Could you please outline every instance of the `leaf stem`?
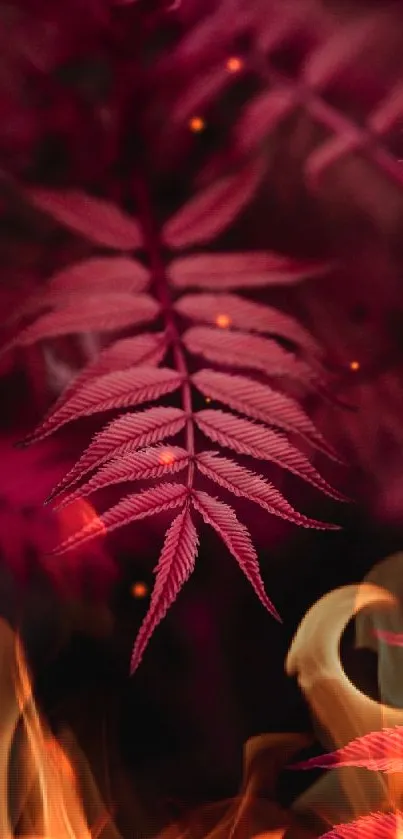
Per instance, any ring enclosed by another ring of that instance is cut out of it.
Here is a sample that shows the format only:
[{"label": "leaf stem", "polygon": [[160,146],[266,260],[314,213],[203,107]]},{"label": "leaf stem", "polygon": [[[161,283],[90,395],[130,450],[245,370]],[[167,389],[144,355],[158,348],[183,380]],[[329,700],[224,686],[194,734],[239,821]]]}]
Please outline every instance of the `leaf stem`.
[{"label": "leaf stem", "polygon": [[181,392],[183,409],[186,414],[186,447],[190,457],[187,476],[187,484],[189,491],[192,487],[194,476],[194,461],[195,447],[193,413],[191,384],[186,359],[180,334],[176,323],[165,265],[161,255],[161,243],[158,229],[155,223],[148,190],[144,181],[139,178],[135,184],[135,188],[139,211],[140,222],[143,230],[145,246],[153,279],[156,296],[160,304],[166,327],[166,331],[172,346],[175,365],[182,378]]}]

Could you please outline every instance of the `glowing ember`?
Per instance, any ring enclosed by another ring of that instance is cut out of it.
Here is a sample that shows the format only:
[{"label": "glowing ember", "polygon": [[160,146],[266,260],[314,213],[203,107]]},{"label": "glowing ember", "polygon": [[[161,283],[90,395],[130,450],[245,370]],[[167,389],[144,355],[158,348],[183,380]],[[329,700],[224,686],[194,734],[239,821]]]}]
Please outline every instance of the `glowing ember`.
[{"label": "glowing ember", "polygon": [[175,456],[173,452],[169,450],[164,450],[161,454],[159,459],[161,464],[166,465],[171,465],[175,460]]},{"label": "glowing ember", "polygon": [[211,402],[211,398],[210,397],[206,397],[205,400],[206,403],[210,403]]},{"label": "glowing ember", "polygon": [[358,361],[354,360],[355,361],[351,361],[349,367],[350,365],[350,370],[355,372],[359,370],[360,368],[360,364]]},{"label": "glowing ember", "polygon": [[135,582],[131,588],[131,592],[132,596],[136,599],[141,599],[145,598],[148,594],[148,589],[147,585],[143,582]]},{"label": "glowing ember", "polygon": [[205,127],[205,121],[200,117],[195,116],[191,118],[189,122],[189,126],[190,130],[194,133],[199,133],[203,131]]},{"label": "glowing ember", "polygon": [[229,316],[225,314],[218,314],[216,318],[216,325],[221,328],[227,328],[231,325],[231,320]]},{"label": "glowing ember", "polygon": [[232,73],[236,73],[240,71],[243,67],[243,62],[240,58],[236,56],[231,56],[233,57],[228,58],[226,65],[227,70]]}]

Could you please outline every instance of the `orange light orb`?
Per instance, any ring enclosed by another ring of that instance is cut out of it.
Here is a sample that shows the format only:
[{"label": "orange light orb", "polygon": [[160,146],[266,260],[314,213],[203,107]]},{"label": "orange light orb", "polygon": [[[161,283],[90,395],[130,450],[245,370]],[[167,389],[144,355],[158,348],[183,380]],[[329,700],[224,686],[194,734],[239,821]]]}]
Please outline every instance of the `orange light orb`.
[{"label": "orange light orb", "polygon": [[227,328],[231,325],[231,320],[229,316],[225,314],[218,314],[216,318],[216,325],[221,328]]},{"label": "orange light orb", "polygon": [[351,361],[349,367],[350,365],[350,370],[354,371],[355,372],[359,370],[360,368],[360,364],[358,361],[354,360],[355,361]]},{"label": "orange light orb", "polygon": [[232,73],[236,73],[240,71],[243,67],[243,60],[236,56],[232,56],[230,57],[229,57],[226,63],[226,67],[228,71]]},{"label": "orange light orb", "polygon": [[190,130],[194,133],[200,133],[204,130],[205,126],[205,122],[201,117],[195,116],[191,118],[189,122],[189,126]]},{"label": "orange light orb", "polygon": [[159,459],[161,464],[166,465],[170,465],[174,462],[175,458],[174,454],[172,451],[168,450],[164,450],[161,454]]},{"label": "orange light orb", "polygon": [[141,599],[145,598],[148,594],[148,589],[147,585],[143,582],[137,582],[132,585],[131,590],[131,595],[136,599]]}]

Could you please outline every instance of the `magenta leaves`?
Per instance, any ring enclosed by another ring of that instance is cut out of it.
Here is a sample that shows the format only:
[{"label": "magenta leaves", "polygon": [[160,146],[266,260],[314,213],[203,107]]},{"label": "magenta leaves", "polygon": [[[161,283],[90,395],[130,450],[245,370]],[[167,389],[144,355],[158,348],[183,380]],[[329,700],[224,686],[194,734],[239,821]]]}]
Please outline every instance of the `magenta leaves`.
[{"label": "magenta leaves", "polygon": [[[278,489],[264,477],[217,451],[205,451],[199,441],[203,436],[238,455],[274,463],[336,500],[345,500],[320,474],[303,452],[284,435],[288,432],[311,448],[337,461],[336,454],[295,399],[273,387],[272,381],[295,380],[308,389],[325,378],[321,349],[311,335],[290,315],[244,297],[233,290],[293,284],[325,271],[328,266],[297,260],[270,252],[186,254],[165,267],[161,254],[163,244],[177,250],[209,241],[224,230],[247,206],[265,174],[262,159],[252,160],[243,170],[220,181],[194,197],[167,222],[160,236],[155,229],[146,190],[140,189],[139,224],[112,204],[77,193],[56,193],[31,189],[27,194],[32,203],[75,232],[102,246],[128,252],[144,244],[149,267],[128,255],[96,256],[60,271],[51,277],[44,293],[33,298],[16,314],[24,323],[7,348],[79,332],[114,332],[158,320],[157,329],[115,339],[73,379],[28,442],[38,441],[68,423],[100,412],[123,411],[101,430],[49,498],[62,507],[115,484],[140,481],[155,482],[125,496],[64,541],[55,553],[72,550],[100,535],[143,518],[180,508],[167,533],[158,564],[149,610],[140,629],[131,659],[131,672],[138,666],[151,636],[193,570],[198,547],[195,514],[214,529],[236,561],[267,611],[279,618],[265,591],[256,553],[249,533],[230,506],[197,486],[198,478],[299,526],[331,530],[335,525],[319,522],[295,510]],[[196,411],[193,398],[196,393],[227,408],[213,407]],[[181,407],[149,404],[176,392],[180,394]],[[196,364],[202,359],[223,370],[202,367],[193,372],[189,369],[188,354]],[[165,442],[180,433],[184,436],[180,444]],[[276,339],[287,340],[287,351]]]},{"label": "magenta leaves", "polygon": [[373,837],[377,839],[396,839],[400,836],[403,825],[403,813],[399,811],[392,813],[373,812],[369,815],[363,816],[350,823],[338,824],[332,829],[321,836],[320,839],[369,839]]},{"label": "magenta leaves", "polygon": [[[350,741],[347,745],[332,752],[315,757],[289,766],[288,769],[314,769],[318,768],[331,769],[346,767],[364,768],[368,770],[388,774],[399,773],[403,771],[402,749],[403,737],[403,727],[396,726],[374,731]],[[403,823],[403,813],[399,810],[388,813],[373,812],[349,823],[335,825],[333,829],[322,835],[321,839],[357,839],[373,836],[382,839],[393,839],[402,835]]]},{"label": "magenta leaves", "polygon": [[39,188],[31,188],[25,191],[26,197],[36,207],[49,215],[55,220],[98,245],[124,251],[129,251],[142,247],[142,237],[141,228],[137,220],[123,213],[119,208],[107,201],[89,196],[79,191],[66,191],[59,193]]},{"label": "magenta leaves", "polygon": [[399,773],[403,771],[403,727],[396,726],[391,728],[385,728],[379,731],[374,731],[353,740],[345,746],[333,752],[315,757],[289,767],[293,769],[329,768],[336,768],[346,766],[363,767],[369,770],[387,773]]}]

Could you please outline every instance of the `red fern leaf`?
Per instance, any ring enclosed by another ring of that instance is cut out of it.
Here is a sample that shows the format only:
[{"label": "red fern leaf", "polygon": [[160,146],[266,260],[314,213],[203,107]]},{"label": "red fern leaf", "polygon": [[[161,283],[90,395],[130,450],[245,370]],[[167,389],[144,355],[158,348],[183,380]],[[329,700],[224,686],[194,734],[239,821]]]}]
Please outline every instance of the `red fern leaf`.
[{"label": "red fern leaf", "polygon": [[337,825],[332,829],[321,835],[320,839],[397,839],[401,834],[403,827],[403,813],[399,811],[391,813],[374,812],[368,815],[363,816],[352,822]]},{"label": "red fern leaf", "polygon": [[403,86],[400,81],[388,94],[370,115],[367,121],[368,128],[376,134],[384,134],[393,127],[395,123],[401,120],[403,113]]},{"label": "red fern leaf", "polygon": [[310,153],[307,158],[304,165],[305,173],[311,187],[317,184],[322,173],[328,170],[332,164],[348,153],[353,151],[361,146],[365,137],[364,132],[360,129],[352,128],[348,135],[339,136],[335,136],[324,142]]},{"label": "red fern leaf", "polygon": [[155,407],[141,412],[126,414],[114,420],[95,436],[90,445],[75,465],[53,491],[49,497],[49,501],[66,489],[77,482],[90,471],[102,465],[107,461],[131,451],[150,446],[178,433],[186,424],[186,415],[182,410],[171,407]]},{"label": "red fern leaf", "polygon": [[[158,366],[166,354],[167,344],[165,332],[158,333],[145,333],[132,337],[120,339],[102,351],[95,360],[86,365],[79,374],[70,381],[44,418],[41,425],[45,425],[52,416],[62,408],[65,404],[76,392],[90,381],[116,370],[123,370],[137,365],[142,366]],[[27,437],[27,442],[33,437]]]},{"label": "red fern leaf", "polygon": [[137,452],[130,452],[109,461],[88,481],[76,490],[65,497],[61,503],[55,505],[55,509],[60,509],[73,502],[78,498],[86,497],[96,491],[116,483],[127,481],[151,479],[162,477],[168,473],[177,473],[186,467],[189,462],[189,454],[180,447],[163,445]]},{"label": "red fern leaf", "polygon": [[71,265],[52,276],[46,288],[28,299],[13,314],[9,322],[13,322],[22,318],[35,314],[45,308],[59,308],[71,304],[81,306],[86,304],[86,299],[79,300],[90,294],[94,295],[123,293],[127,294],[143,292],[148,283],[149,273],[141,263],[128,257],[96,257]]},{"label": "red fern leaf", "polygon": [[198,453],[196,460],[196,464],[199,470],[211,480],[239,497],[243,497],[258,504],[269,513],[280,517],[302,527],[320,529],[338,529],[337,526],[313,520],[296,511],[275,487],[261,476],[248,470],[231,460],[220,456],[215,452],[206,452]]},{"label": "red fern leaf", "polygon": [[285,350],[274,341],[261,337],[238,332],[237,333],[208,327],[193,327],[186,331],[183,337],[183,341],[189,352],[201,356],[211,362],[216,364],[255,370],[272,377],[287,377],[308,383],[317,377],[313,370],[304,362],[297,359],[294,354]]},{"label": "red fern leaf", "polygon": [[155,570],[156,578],[148,612],[140,628],[132,654],[130,666],[130,671],[132,675],[139,665],[151,636],[157,626],[165,616],[170,607],[176,599],[181,589],[193,571],[198,548],[198,538],[196,530],[191,518],[188,503],[174,520],[167,532],[158,564]]},{"label": "red fern leaf", "polygon": [[260,573],[257,555],[246,527],[240,523],[231,507],[201,491],[195,491],[192,495],[192,502],[195,509],[199,511],[205,522],[214,528],[238,563],[241,569],[251,584],[259,599],[265,607],[276,619],[281,620],[275,608],[267,596]]},{"label": "red fern leaf", "polygon": [[190,319],[215,324],[222,328],[231,327],[275,335],[290,341],[316,355],[320,355],[324,352],[313,337],[292,317],[278,310],[259,303],[250,301],[233,294],[188,294],[178,300],[175,306],[176,311]]},{"label": "red fern leaf", "polygon": [[258,288],[281,285],[292,285],[308,278],[317,276],[329,270],[329,265],[306,261],[300,261],[270,252],[256,252],[252,251],[244,253],[195,254],[176,259],[170,264],[169,274],[172,285],[179,289],[198,287],[203,289],[222,290],[244,288]]},{"label": "red fern leaf", "polygon": [[131,293],[140,293],[148,286],[150,273],[138,260],[124,256],[104,256],[102,257],[95,257],[70,265],[52,276],[49,282],[49,288],[55,291],[72,290],[101,293],[115,292],[120,291]]},{"label": "red fern leaf", "polygon": [[211,370],[201,370],[192,375],[192,382],[205,396],[218,400],[234,410],[247,415],[251,418],[299,435],[334,460],[339,461],[338,457],[297,402],[287,395],[274,390],[268,386],[251,380],[247,377],[223,373]]},{"label": "red fern leaf", "polygon": [[36,208],[48,214],[54,219],[80,235],[99,245],[125,251],[136,249],[142,246],[142,240],[141,229],[136,219],[127,215],[117,207],[105,200],[89,196],[79,191],[72,191],[55,192],[40,188],[30,188],[25,190],[25,196]]},{"label": "red fern leaf", "polygon": [[73,393],[90,381],[105,374],[135,366],[158,366],[165,356],[167,349],[166,333],[160,332],[158,333],[144,333],[131,337],[120,339],[100,352],[96,359],[87,364],[77,376],[71,381],[49,413],[49,416],[61,407]]},{"label": "red fern leaf", "polygon": [[134,406],[157,399],[161,396],[174,391],[181,385],[182,377],[178,372],[169,368],[161,368],[146,366],[137,366],[124,371],[116,371],[106,374],[91,381],[78,390],[62,407],[52,413],[39,427],[29,439],[30,442],[37,441],[52,433],[67,423],[80,418],[104,411]]},{"label": "red fern leaf", "polygon": [[167,222],[163,230],[163,237],[167,245],[172,248],[179,249],[192,245],[209,241],[223,231],[239,214],[251,200],[261,181],[264,173],[264,166],[261,160],[255,160],[241,171],[236,174],[222,179],[194,197]]},{"label": "red fern leaf", "polygon": [[66,306],[60,311],[48,313],[38,318],[34,323],[23,330],[2,349],[2,354],[17,346],[28,346],[42,340],[83,332],[104,332],[118,330],[154,320],[159,313],[159,307],[155,300],[147,295],[131,295],[122,293],[98,297],[86,298],[84,306],[78,307],[76,302]]},{"label": "red fern leaf", "polygon": [[380,731],[373,731],[361,737],[356,738],[345,746],[328,754],[321,755],[293,765],[288,768],[293,769],[334,768],[345,766],[363,767],[369,770],[388,773],[403,772],[403,727],[396,726],[389,728],[385,728]]},{"label": "red fern leaf", "polygon": [[319,47],[310,54],[304,68],[303,75],[304,81],[310,88],[322,88],[332,81],[353,62],[360,53],[368,49],[368,45],[374,40],[374,35],[379,37],[379,26],[382,21],[379,16],[372,16],[365,20],[361,18],[347,26],[339,27],[333,35],[321,43]]},{"label": "red fern leaf", "polygon": [[90,522],[59,545],[51,554],[56,555],[76,549],[96,537],[126,525],[133,521],[139,520],[182,505],[188,496],[188,488],[178,483],[164,483],[157,486],[127,496],[99,517],[96,514]]},{"label": "red fern leaf", "polygon": [[201,410],[195,416],[195,421],[202,432],[211,439],[222,446],[231,448],[240,454],[248,455],[259,459],[271,461],[286,469],[319,489],[325,494],[338,500],[346,500],[343,496],[328,484],[311,464],[304,454],[290,444],[284,436],[270,429],[249,421],[218,410]]},{"label": "red fern leaf", "polygon": [[295,94],[293,90],[284,88],[274,88],[255,97],[247,104],[240,119],[235,127],[235,148],[242,154],[247,154],[254,150],[265,138],[270,131],[286,116],[295,108]]},{"label": "red fern leaf", "polygon": [[[312,4],[309,2],[292,3],[288,3],[276,8],[277,14],[272,15],[275,7],[272,7],[271,14],[266,15],[261,19],[260,24],[256,29],[256,46],[261,54],[269,53],[279,46],[301,29],[301,24],[304,23],[312,17]],[[318,18],[318,11],[315,7],[315,30],[319,30],[320,22]]]}]

